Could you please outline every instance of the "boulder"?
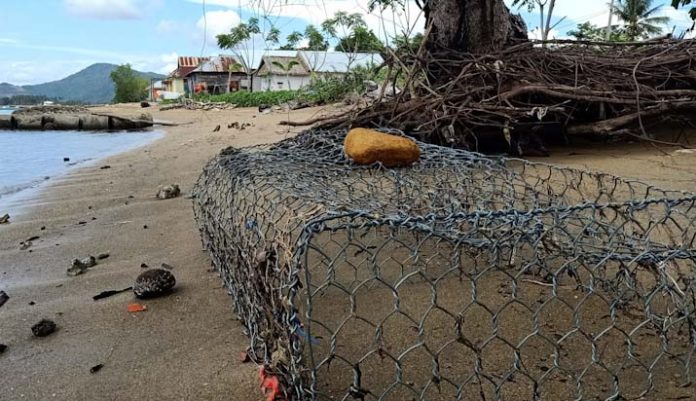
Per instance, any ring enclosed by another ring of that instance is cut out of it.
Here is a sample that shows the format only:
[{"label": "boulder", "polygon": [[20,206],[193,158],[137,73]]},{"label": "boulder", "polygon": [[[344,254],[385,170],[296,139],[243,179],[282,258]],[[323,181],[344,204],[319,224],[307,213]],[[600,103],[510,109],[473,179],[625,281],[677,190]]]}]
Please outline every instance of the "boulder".
[{"label": "boulder", "polygon": [[417,144],[413,140],[400,136],[383,133],[375,130],[362,128],[355,128],[350,131],[346,137],[344,143],[344,150],[347,156],[351,158],[356,164],[367,165],[379,162],[388,167],[396,167],[407,166],[417,161],[420,157],[420,150]]},{"label": "boulder", "polygon": [[180,186],[176,184],[171,184],[159,187],[156,196],[159,199],[169,199],[177,197],[181,194]]}]

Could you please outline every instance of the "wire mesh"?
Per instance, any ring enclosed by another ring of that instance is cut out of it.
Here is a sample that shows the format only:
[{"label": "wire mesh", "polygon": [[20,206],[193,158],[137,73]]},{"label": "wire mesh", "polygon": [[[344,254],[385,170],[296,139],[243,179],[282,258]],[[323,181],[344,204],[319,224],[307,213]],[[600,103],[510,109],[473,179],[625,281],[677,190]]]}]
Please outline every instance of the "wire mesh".
[{"label": "wire mesh", "polygon": [[572,399],[576,400],[692,397],[692,361],[696,348],[696,196],[609,175],[482,155],[420,143],[421,161],[410,168],[394,169],[354,165],[343,154],[344,131],[310,131],[276,144],[225,150],[207,165],[194,190],[194,210],[203,242],[234,300],[235,309],[250,339],[250,355],[280,380],[286,400],[533,400]]}]

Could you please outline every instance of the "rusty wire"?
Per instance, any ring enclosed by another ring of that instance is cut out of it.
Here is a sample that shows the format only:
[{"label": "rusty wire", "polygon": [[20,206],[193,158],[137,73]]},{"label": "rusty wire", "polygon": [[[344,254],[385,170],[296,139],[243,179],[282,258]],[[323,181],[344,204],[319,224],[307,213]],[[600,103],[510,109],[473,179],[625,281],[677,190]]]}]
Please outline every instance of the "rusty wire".
[{"label": "rusty wire", "polygon": [[235,310],[250,337],[250,355],[280,380],[287,400],[530,400],[659,399],[688,396],[694,376],[692,361],[696,348],[696,196],[607,175],[511,159],[488,158],[478,154],[419,143],[423,157],[411,168],[389,169],[378,166],[356,166],[342,154],[343,131],[311,131],[276,144],[240,149],[228,148],[208,164],[194,189],[194,209],[204,244],[235,302]]}]

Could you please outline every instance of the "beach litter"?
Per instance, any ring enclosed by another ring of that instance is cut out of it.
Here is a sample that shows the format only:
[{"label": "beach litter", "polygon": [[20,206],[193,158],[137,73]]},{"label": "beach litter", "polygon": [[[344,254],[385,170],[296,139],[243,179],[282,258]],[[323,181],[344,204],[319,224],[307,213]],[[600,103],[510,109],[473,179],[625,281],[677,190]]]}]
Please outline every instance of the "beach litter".
[{"label": "beach litter", "polygon": [[220,131],[221,127],[219,124],[212,130],[212,132],[216,132]]},{"label": "beach litter", "polygon": [[9,296],[7,295],[5,291],[0,291],[0,307],[1,307],[9,300]]},{"label": "beach litter", "polygon": [[97,301],[98,300],[106,298],[128,291],[132,290],[133,287],[129,287],[119,290],[109,290],[103,291],[97,295],[93,296],[93,300]]},{"label": "beach litter", "polygon": [[91,367],[90,369],[90,373],[94,374],[101,370],[104,366],[103,364],[98,364],[96,365]]},{"label": "beach litter", "polygon": [[34,325],[33,325],[31,329],[34,336],[39,337],[44,337],[49,335],[56,331],[57,325],[52,321],[47,319],[43,319]]},{"label": "beach litter", "polygon": [[8,224],[10,221],[10,216],[9,214],[5,214],[1,217],[0,218],[0,224]]},{"label": "beach litter", "polygon": [[147,306],[137,303],[130,303],[132,304],[128,304],[127,309],[128,312],[132,313],[143,312],[147,310]]},{"label": "beach litter", "polygon": [[133,291],[138,298],[148,298],[157,297],[169,293],[175,285],[176,281],[174,275],[169,271],[162,269],[151,269],[142,273],[137,277],[133,286]]},{"label": "beach litter", "polygon": [[90,268],[98,264],[94,256],[89,256],[82,259],[74,259],[71,267],[67,269],[67,276],[76,276],[84,273]]},{"label": "beach litter", "polygon": [[107,258],[111,255],[108,253],[101,253],[97,256],[97,260],[102,260]]},{"label": "beach litter", "polygon": [[173,266],[166,263],[163,263],[162,262],[161,267],[165,269],[170,270],[171,270],[175,268]]},{"label": "beach litter", "polygon": [[169,199],[177,197],[182,193],[178,184],[172,184],[159,187],[156,196],[159,199]]},{"label": "beach litter", "polygon": [[148,268],[149,266],[145,263],[141,263],[140,267],[143,268]]}]

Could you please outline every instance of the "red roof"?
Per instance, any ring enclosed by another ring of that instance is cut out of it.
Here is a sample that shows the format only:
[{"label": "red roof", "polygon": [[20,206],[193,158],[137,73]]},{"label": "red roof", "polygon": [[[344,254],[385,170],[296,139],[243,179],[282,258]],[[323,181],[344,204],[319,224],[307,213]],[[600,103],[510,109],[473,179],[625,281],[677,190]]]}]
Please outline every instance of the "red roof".
[{"label": "red roof", "polygon": [[178,58],[178,68],[185,67],[192,67],[196,68],[197,67],[202,63],[210,59],[207,57],[199,57],[183,56]]}]

